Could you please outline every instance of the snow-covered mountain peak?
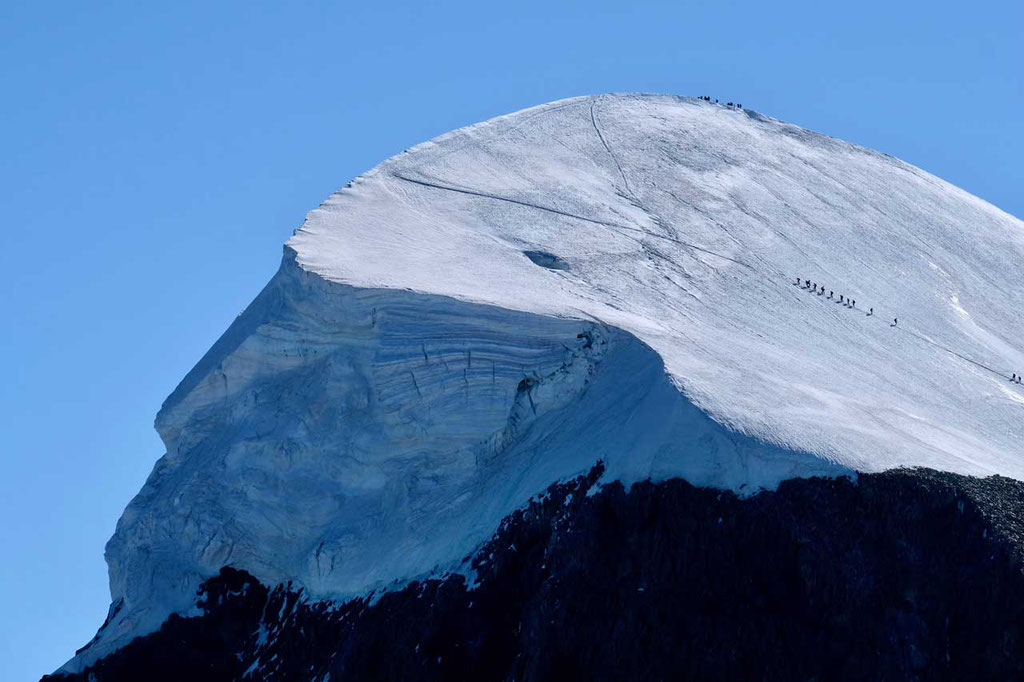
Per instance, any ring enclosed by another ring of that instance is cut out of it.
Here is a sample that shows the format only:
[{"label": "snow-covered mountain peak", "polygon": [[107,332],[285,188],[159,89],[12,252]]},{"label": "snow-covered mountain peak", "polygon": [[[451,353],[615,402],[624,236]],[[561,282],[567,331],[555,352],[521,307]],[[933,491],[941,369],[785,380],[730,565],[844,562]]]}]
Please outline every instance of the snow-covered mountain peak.
[{"label": "snow-covered mountain peak", "polygon": [[552,103],[455,131],[396,156],[352,182],[311,213],[289,242],[280,271],[166,400],[156,423],[168,451],[121,519],[107,549],[113,606],[95,641],[67,666],[75,670],[163,623],[170,612],[195,613],[195,587],[230,565],[268,584],[288,582],[312,598],[345,599],[438,571],[458,571],[505,518],[555,482],[587,473],[601,459],[606,480],[682,479],[747,495],[790,478],[920,465],[972,474],[999,473],[1024,480],[1020,422],[1024,409],[1024,387],[1008,380],[1023,371],[1024,223],[904,162],[738,108],[668,96],[608,95]]}]

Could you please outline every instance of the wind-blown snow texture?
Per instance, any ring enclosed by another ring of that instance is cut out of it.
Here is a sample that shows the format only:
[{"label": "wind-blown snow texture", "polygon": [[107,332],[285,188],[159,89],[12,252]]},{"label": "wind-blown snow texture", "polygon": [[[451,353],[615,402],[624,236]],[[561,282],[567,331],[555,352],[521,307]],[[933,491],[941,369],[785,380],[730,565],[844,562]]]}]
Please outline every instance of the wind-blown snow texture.
[{"label": "wind-blown snow texture", "polygon": [[[1011,371],[1024,371],[1024,318],[1017,305],[1024,299],[1024,223],[904,162],[750,112],[672,96],[609,95],[560,101],[455,131],[384,162],[314,209],[289,243],[280,272],[167,400],[156,421],[168,451],[123,516],[107,550],[115,612],[94,643],[67,666],[72,670],[157,627],[170,612],[192,610],[196,586],[230,563],[269,584],[291,580],[317,598],[345,598],[438,570],[453,570],[495,531],[500,520],[554,482],[582,474],[601,458],[606,480],[682,479],[748,494],[794,476],[830,475],[914,465],[975,475],[997,473],[1024,479],[1021,442],[1024,388],[1008,382]],[[833,300],[794,284],[806,277],[834,292]],[[839,295],[856,299],[856,309],[838,303]]]}]

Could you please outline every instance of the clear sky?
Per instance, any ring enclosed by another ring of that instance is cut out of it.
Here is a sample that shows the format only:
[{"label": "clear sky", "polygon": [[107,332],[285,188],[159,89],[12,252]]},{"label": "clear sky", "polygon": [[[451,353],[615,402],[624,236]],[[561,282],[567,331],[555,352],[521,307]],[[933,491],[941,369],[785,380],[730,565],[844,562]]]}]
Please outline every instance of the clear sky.
[{"label": "clear sky", "polygon": [[959,185],[1015,215],[1024,216],[1024,50],[1022,2],[897,2],[534,2],[513,3],[7,2],[0,6],[0,260],[1,272],[0,473],[0,679],[29,680],[55,668],[89,640],[105,616],[109,596],[102,550],[121,512],[164,450],[151,425],[160,402],[277,269],[283,242],[311,208],[352,177],[417,142],[469,123],[562,97],[611,91],[641,91],[713,96],[895,155]]}]

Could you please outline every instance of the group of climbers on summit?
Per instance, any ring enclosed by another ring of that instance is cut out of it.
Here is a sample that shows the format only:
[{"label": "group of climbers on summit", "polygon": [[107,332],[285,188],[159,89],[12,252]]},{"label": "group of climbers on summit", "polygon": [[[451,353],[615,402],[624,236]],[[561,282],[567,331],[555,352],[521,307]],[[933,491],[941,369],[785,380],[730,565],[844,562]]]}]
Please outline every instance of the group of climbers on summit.
[{"label": "group of climbers on summit", "polygon": [[[719,104],[719,99],[713,99],[708,96],[700,96],[699,99],[706,102],[712,103]],[[743,105],[739,103],[734,103],[730,101],[724,105],[730,108],[742,109]]]}]

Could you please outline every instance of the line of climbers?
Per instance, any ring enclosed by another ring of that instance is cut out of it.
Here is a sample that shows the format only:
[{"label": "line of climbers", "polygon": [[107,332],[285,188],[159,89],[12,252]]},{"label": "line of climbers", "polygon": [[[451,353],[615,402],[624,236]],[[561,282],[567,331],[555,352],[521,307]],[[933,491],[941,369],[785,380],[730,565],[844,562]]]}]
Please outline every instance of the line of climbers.
[{"label": "line of climbers", "polygon": [[[802,280],[798,277],[796,280],[796,285],[802,285],[802,288],[813,292],[820,296],[825,294],[826,289],[824,285],[819,285],[809,280]],[[839,303],[851,308],[856,308],[856,300],[840,294],[838,300]],[[834,291],[829,290],[827,299],[834,299]],[[868,316],[873,315],[873,307],[869,311]]]},{"label": "line of climbers", "polygon": [[[813,292],[820,296],[826,291],[825,285],[819,285],[809,280],[802,280],[798,276],[796,279],[796,285],[802,285],[802,288]],[[840,294],[837,302],[847,307],[852,308],[856,308],[856,300]],[[834,299],[834,292],[829,289],[827,299]],[[890,326],[894,327],[898,325],[898,318],[894,318],[893,322]],[[873,316],[873,307],[872,306],[866,316]]]},{"label": "line of climbers", "polygon": [[[718,99],[713,99],[708,96],[702,96],[698,99],[711,103],[712,102],[716,104],[720,104]],[[743,105],[739,103],[734,103],[730,101],[724,105],[730,108],[742,109]]]},{"label": "line of climbers", "polygon": [[[824,285],[819,285],[809,280],[803,280],[797,276],[795,285],[799,285],[804,289],[815,293],[820,296],[824,295],[826,289]],[[838,302],[850,308],[856,308],[856,300],[850,298],[840,294]],[[1022,376],[1012,372],[1010,379],[1011,383],[1022,384],[1023,386]],[[829,289],[827,299],[834,299],[834,292]],[[898,326],[898,318],[894,318],[890,327],[894,327]],[[873,316],[873,306],[866,315]]]}]

